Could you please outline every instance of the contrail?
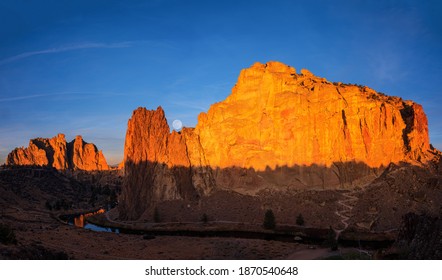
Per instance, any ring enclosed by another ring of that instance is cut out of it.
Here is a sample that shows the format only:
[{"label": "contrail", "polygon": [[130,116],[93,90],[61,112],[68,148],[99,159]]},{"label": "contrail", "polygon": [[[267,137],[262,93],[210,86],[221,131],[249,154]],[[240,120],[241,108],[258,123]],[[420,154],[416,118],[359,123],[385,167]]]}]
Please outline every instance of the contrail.
[{"label": "contrail", "polygon": [[32,56],[46,54],[54,53],[58,53],[81,49],[102,48],[123,48],[130,47],[132,42],[121,42],[117,43],[113,43],[109,44],[103,43],[86,43],[74,45],[70,45],[54,48],[47,49],[43,50],[27,52],[23,53],[0,60],[0,65],[2,65],[19,60],[27,58]]}]

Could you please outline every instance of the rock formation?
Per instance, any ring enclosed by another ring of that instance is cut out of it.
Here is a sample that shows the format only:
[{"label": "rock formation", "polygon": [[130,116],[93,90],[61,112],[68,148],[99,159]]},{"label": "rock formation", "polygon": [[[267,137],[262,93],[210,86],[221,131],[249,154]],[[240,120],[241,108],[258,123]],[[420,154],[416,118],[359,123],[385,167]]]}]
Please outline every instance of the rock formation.
[{"label": "rock formation", "polygon": [[[124,159],[125,177],[125,188],[120,198],[120,211],[123,217],[133,219],[139,217],[149,205],[153,205],[158,201],[178,199],[191,199],[205,194],[214,184],[210,185],[210,174],[204,174],[206,164],[198,153],[200,150],[194,139],[193,129],[185,129],[180,133],[170,131],[164,112],[161,107],[154,111],[149,111],[144,108],[139,108],[135,110],[131,119],[129,120],[125,143]],[[199,165],[192,169],[191,160],[199,161]]]},{"label": "rock formation", "polygon": [[275,62],[265,64],[257,63],[250,68],[242,71],[232,93],[225,101],[212,105],[208,112],[200,114],[195,133],[199,135],[207,160],[211,166],[223,167],[236,166],[263,170],[268,167],[272,169],[278,166],[310,165],[315,164],[329,167],[336,162],[362,162],[370,167],[387,166],[390,162],[411,161],[426,161],[429,148],[427,119],[421,106],[411,101],[404,101],[399,98],[382,95],[367,87],[331,83],[323,78],[315,77],[308,70],[302,70],[298,76],[294,68]]},{"label": "rock formation", "polygon": [[256,63],[250,68],[242,70],[237,83],[227,99],[211,106],[208,112],[200,114],[195,129],[185,128],[179,133],[170,131],[161,107],[154,111],[138,108],[129,121],[126,138],[124,163],[126,175],[121,204],[123,218],[137,218],[156,201],[185,198],[207,194],[214,188],[226,188],[247,192],[264,188],[328,188],[343,187],[374,178],[383,169],[391,163],[408,162],[414,164],[424,164],[431,159],[427,121],[421,105],[379,93],[367,87],[329,82],[303,69],[299,75],[294,68],[278,62],[270,62],[266,64]]},{"label": "rock formation", "polygon": [[57,169],[66,169],[68,166],[68,162],[66,157],[67,149],[65,137],[63,134],[59,134],[51,139],[41,138],[31,139],[27,148],[17,148],[8,155],[6,163],[9,165],[28,165],[51,166]]},{"label": "rock formation", "polygon": [[77,136],[74,140],[68,144],[68,154],[69,162],[70,166],[74,169],[87,170],[108,170],[110,166],[108,166],[105,158],[101,150],[99,152],[95,145],[91,143],[87,143],[83,140],[81,136]]},{"label": "rock formation", "polygon": [[393,257],[403,259],[414,259],[427,260],[431,259],[438,260],[442,259],[442,221],[440,217],[433,217],[426,214],[418,215],[414,213],[409,213],[404,215],[401,227],[396,241],[392,248],[389,250],[391,255],[386,257]]},{"label": "rock formation", "polygon": [[71,169],[91,171],[94,170],[108,170],[109,168],[102,152],[98,150],[94,144],[84,142],[81,136],[77,136],[72,142],[67,143],[63,134],[59,134],[51,139],[42,138],[31,139],[28,147],[16,148],[8,155],[6,163],[9,165],[28,165],[49,166],[60,170]]}]

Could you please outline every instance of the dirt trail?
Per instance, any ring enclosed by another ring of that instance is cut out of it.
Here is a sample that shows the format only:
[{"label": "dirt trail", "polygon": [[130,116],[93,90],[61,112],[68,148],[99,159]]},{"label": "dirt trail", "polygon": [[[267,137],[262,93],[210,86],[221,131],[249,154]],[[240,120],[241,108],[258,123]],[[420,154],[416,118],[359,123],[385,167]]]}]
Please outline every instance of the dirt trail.
[{"label": "dirt trail", "polygon": [[341,233],[349,226],[348,221],[352,215],[352,213],[353,207],[358,200],[358,197],[355,195],[360,191],[358,190],[353,190],[351,191],[342,195],[346,198],[339,200],[338,199],[338,204],[342,206],[342,209],[335,212],[335,214],[341,218],[341,224],[344,226],[341,228],[336,228],[334,229],[336,233],[336,240],[338,240]]}]

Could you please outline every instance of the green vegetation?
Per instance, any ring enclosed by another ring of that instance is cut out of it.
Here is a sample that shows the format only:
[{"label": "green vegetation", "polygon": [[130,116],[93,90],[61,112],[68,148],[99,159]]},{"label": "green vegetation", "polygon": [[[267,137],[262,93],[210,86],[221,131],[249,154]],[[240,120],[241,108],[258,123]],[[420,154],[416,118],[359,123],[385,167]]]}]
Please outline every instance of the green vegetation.
[{"label": "green vegetation", "polygon": [[328,236],[326,240],[324,241],[323,246],[326,247],[330,248],[332,251],[336,251],[338,248],[338,244],[336,238],[336,234],[332,227],[330,225]]},{"label": "green vegetation", "polygon": [[45,206],[47,209],[52,211],[53,210],[59,211],[60,210],[67,210],[72,209],[72,207],[73,203],[63,198],[63,199],[54,200],[46,201]]},{"label": "green vegetation", "polygon": [[95,186],[91,185],[90,189],[91,191],[89,202],[92,206],[95,206],[96,202],[99,202],[105,199],[109,205],[114,205],[117,203],[118,199],[117,191],[119,191],[115,189],[111,189],[108,185],[103,186],[105,187]]},{"label": "green vegetation", "polygon": [[265,229],[275,229],[276,225],[276,222],[274,214],[272,210],[270,209],[268,209],[265,213],[264,219],[263,226]]},{"label": "green vegetation", "polygon": [[302,215],[303,214],[299,214],[296,219],[296,224],[300,226],[303,226],[305,223],[304,219]]},{"label": "green vegetation", "polygon": [[17,242],[14,231],[13,230],[9,225],[4,224],[0,224],[0,243],[5,244],[16,244]]},{"label": "green vegetation", "polygon": [[205,224],[208,222],[208,217],[206,213],[204,213],[201,218],[201,222]]},{"label": "green vegetation", "polygon": [[155,207],[153,215],[153,219],[155,223],[159,223],[161,221],[160,216],[160,215],[159,211],[157,207]]},{"label": "green vegetation", "polygon": [[108,201],[110,205],[116,205],[118,201],[118,196],[116,191],[115,190],[111,190],[110,194],[108,198]]},{"label": "green vegetation", "polygon": [[48,210],[52,211],[53,207],[52,209],[52,204],[48,201],[46,201],[45,206]]}]

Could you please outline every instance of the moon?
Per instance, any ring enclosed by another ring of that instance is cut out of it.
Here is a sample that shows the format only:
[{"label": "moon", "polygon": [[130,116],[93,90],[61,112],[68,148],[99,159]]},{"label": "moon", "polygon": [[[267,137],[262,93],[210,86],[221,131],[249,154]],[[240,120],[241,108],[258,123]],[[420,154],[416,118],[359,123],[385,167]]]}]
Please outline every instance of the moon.
[{"label": "moon", "polygon": [[181,130],[183,126],[182,122],[179,120],[174,120],[172,124],[173,128],[177,131]]}]

